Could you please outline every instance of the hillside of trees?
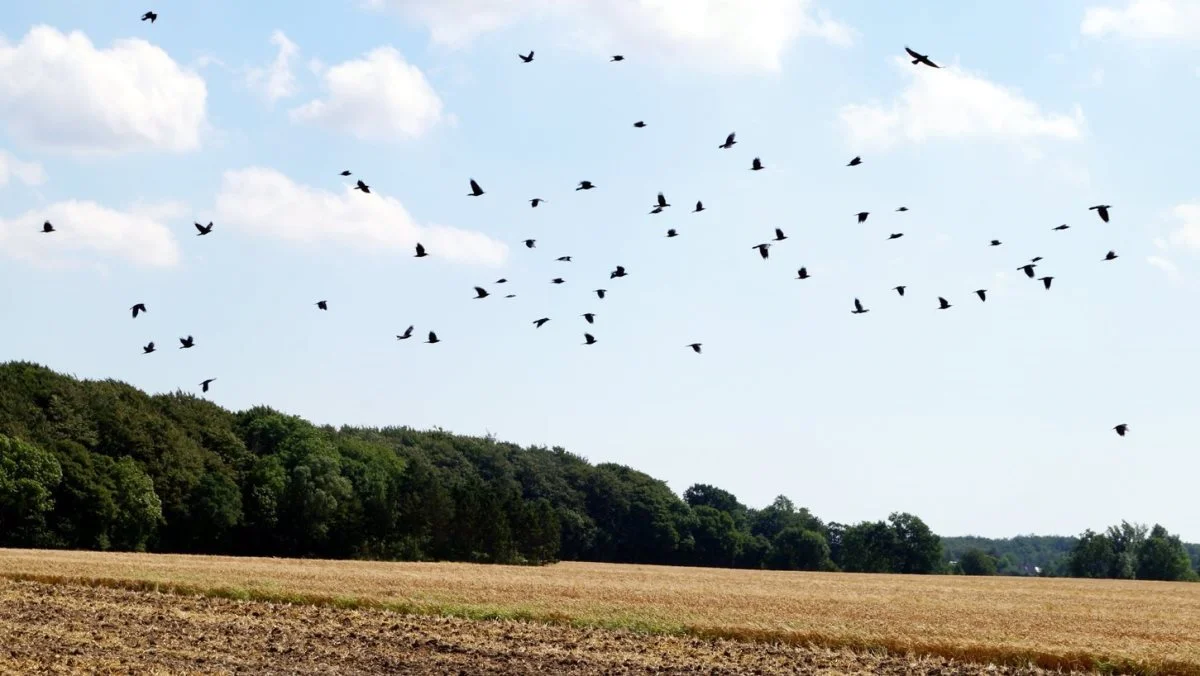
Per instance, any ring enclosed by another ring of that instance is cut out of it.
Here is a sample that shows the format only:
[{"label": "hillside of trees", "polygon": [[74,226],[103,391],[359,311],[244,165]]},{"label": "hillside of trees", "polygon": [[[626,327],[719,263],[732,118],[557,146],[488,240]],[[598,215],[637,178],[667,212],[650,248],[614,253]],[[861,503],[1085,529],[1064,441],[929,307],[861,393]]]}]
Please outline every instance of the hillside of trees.
[{"label": "hillside of trees", "polygon": [[[494,440],[398,427],[364,428],[319,426],[263,406],[235,413],[182,391],[152,396],[119,381],[81,381],[30,362],[0,363],[0,546],[304,557],[466,561],[533,564],[567,560],[830,571],[918,573],[955,572],[944,557],[943,542],[915,515],[894,512],[885,520],[848,524],[826,522],[781,495],[765,508],[750,508],[719,487],[697,484],[677,496],[664,482],[622,465],[592,463],[561,448],[522,447]],[[1179,538],[1142,528],[1121,540],[1087,532],[1070,545],[1079,566],[1064,566],[1062,573],[1193,576],[1191,561],[1179,571]],[[1028,550],[1002,550],[985,543],[956,538],[948,551],[1005,561],[992,572],[1013,572],[1029,562],[1051,561],[1055,538],[1029,538]],[[1144,551],[1155,563],[1142,564],[1136,554]]]}]

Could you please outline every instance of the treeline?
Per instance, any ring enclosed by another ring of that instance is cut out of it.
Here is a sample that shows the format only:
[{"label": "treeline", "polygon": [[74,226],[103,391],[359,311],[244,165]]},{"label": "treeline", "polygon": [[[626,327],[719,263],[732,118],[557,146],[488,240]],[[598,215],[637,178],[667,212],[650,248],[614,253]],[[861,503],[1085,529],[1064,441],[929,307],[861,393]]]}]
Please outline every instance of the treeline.
[{"label": "treeline", "polygon": [[591,463],[560,448],[523,448],[495,440],[404,428],[320,427],[262,406],[235,413],[184,392],[151,396],[119,381],[80,381],[32,363],[0,364],[0,546],[312,557],[529,563],[575,560],[801,570],[918,573],[948,572],[941,539],[913,514],[895,513],[881,521],[846,524],[826,522],[781,496],[763,509],[750,508],[719,487],[697,484],[678,496],[664,482],[622,465]]}]

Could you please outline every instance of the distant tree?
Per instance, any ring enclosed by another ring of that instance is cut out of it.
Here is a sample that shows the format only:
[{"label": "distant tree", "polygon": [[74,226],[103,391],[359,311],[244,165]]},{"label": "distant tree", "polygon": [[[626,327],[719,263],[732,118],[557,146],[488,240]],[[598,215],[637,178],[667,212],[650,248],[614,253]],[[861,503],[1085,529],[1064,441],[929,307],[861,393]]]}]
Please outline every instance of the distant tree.
[{"label": "distant tree", "polygon": [[705,566],[733,567],[739,554],[740,541],[734,519],[730,513],[704,504],[692,508],[694,523],[691,533],[693,544],[692,564]]},{"label": "distant tree", "polygon": [[747,507],[739,502],[733,494],[717,487],[705,484],[694,484],[684,491],[683,496],[684,501],[692,508],[707,506],[728,514],[733,518],[740,529],[745,523],[747,514]]},{"label": "distant tree", "polygon": [[866,522],[846,527],[841,536],[841,559],[834,561],[841,569],[850,572],[881,573],[890,573],[898,570],[894,556],[898,548],[895,531],[882,521]]},{"label": "distant tree", "polygon": [[1173,581],[1194,580],[1197,574],[1192,570],[1188,555],[1179,537],[1170,535],[1161,525],[1156,524],[1140,547],[1136,573],[1137,579]]},{"label": "distant tree", "polygon": [[772,567],[787,570],[819,571],[833,569],[833,563],[830,558],[830,550],[824,536],[819,532],[805,529],[798,526],[791,526],[777,534],[772,544]]},{"label": "distant tree", "polygon": [[894,572],[912,574],[929,574],[939,572],[941,568],[942,554],[942,547],[940,538],[930,530],[920,518],[908,513],[892,513],[888,519],[895,537]]},{"label": "distant tree", "polygon": [[53,454],[31,444],[0,434],[0,546],[35,546],[45,544],[51,540],[46,528],[46,517],[54,508],[53,492],[62,480],[62,468]]},{"label": "distant tree", "polygon": [[1111,545],[1114,555],[1108,577],[1119,579],[1131,579],[1135,577],[1140,548],[1145,540],[1148,529],[1145,524],[1131,524],[1123,520],[1119,526],[1110,526],[1105,533]]},{"label": "distant tree", "polygon": [[1100,534],[1088,529],[1083,533],[1069,556],[1068,563],[1069,574],[1073,577],[1092,578],[1107,578],[1117,566],[1117,555],[1111,539],[1106,534]]},{"label": "distant tree", "polygon": [[797,509],[793,502],[785,496],[780,495],[776,497],[772,503],[766,507],[749,514],[750,530],[753,535],[761,535],[772,541],[783,530],[790,527],[798,527],[809,530],[818,531],[824,531],[824,524],[806,508]]},{"label": "distant tree", "polygon": [[964,553],[962,557],[958,560],[958,564],[963,574],[977,576],[997,575],[997,559],[980,549],[972,549]]}]

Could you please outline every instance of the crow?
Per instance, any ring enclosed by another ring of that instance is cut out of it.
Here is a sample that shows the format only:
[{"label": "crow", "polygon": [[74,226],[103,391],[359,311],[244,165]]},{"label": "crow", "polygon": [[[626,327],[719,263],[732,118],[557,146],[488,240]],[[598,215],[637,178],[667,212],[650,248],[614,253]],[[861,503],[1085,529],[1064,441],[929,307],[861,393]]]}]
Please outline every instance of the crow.
[{"label": "crow", "polygon": [[804,280],[810,278],[809,274],[806,267],[801,267],[798,271],[798,276],[795,278],[799,280]]},{"label": "crow", "polygon": [[703,201],[697,201],[696,205],[692,213],[696,213],[706,210],[702,202]]},{"label": "crow", "polygon": [[154,341],[150,341],[147,345],[143,347],[143,354],[149,354],[155,352],[156,349]]},{"label": "crow", "polygon": [[622,265],[618,265],[613,272],[610,273],[610,279],[623,277],[627,276],[626,270]]},{"label": "crow", "polygon": [[905,49],[908,54],[913,58],[912,64],[923,64],[935,68],[941,68],[937,64],[930,60],[928,56],[920,54],[906,46]]},{"label": "crow", "polygon": [[758,250],[763,260],[768,259],[769,255],[768,249],[772,245],[769,243],[763,243],[751,247]]},{"label": "crow", "polygon": [[761,161],[757,156],[753,160],[751,170],[755,171],[759,171],[765,168]]},{"label": "crow", "polygon": [[625,60],[625,57],[622,55],[613,55],[611,58],[610,62],[619,62]]},{"label": "crow", "polygon": [[865,223],[868,217],[870,212],[859,212],[857,215],[857,222],[860,224]]},{"label": "crow", "polygon": [[1124,437],[1130,427],[1126,424],[1122,423],[1115,426],[1112,429],[1116,431],[1118,435]]},{"label": "crow", "polygon": [[319,309],[324,311],[328,309],[327,301],[326,300],[323,300],[319,301],[315,304]]},{"label": "crow", "polygon": [[902,297],[904,296],[906,287],[905,285],[900,285],[892,288],[897,291],[898,295]]},{"label": "crow", "polygon": [[414,328],[411,324],[403,333],[396,336],[397,340],[406,340],[412,337]]},{"label": "crow", "polygon": [[535,248],[536,243],[536,239],[527,239],[523,241],[525,246],[530,249]]},{"label": "crow", "polygon": [[198,223],[193,223],[198,232],[197,236],[202,236],[207,235],[211,233],[214,227],[211,221],[205,226]]},{"label": "crow", "polygon": [[1051,283],[1054,277],[1050,276],[1039,278],[1039,281],[1042,281],[1045,289],[1048,290],[1051,288]]},{"label": "crow", "polygon": [[1106,255],[1103,260],[1106,261],[1110,261],[1119,257],[1115,252],[1110,250]]},{"label": "crow", "polygon": [[468,193],[468,196],[480,196],[485,194],[479,184],[472,178],[470,181],[471,193]]},{"label": "crow", "polygon": [[345,170],[339,174],[342,176],[345,177],[351,176],[352,174],[349,170]]},{"label": "crow", "polygon": [[357,184],[353,189],[362,191],[364,193],[370,193],[370,187],[361,180],[357,180]]},{"label": "crow", "polygon": [[632,125],[636,128],[643,128],[647,126],[645,122],[643,121],[637,121]]},{"label": "crow", "polygon": [[897,239],[903,237],[903,233],[891,233],[887,239],[892,240]]},{"label": "crow", "polygon": [[999,240],[994,239],[990,241],[990,246],[999,246],[1003,243]]},{"label": "crow", "polygon": [[551,283],[558,285],[565,283],[565,280],[561,278],[555,278],[551,280]]},{"label": "crow", "polygon": [[570,262],[572,261],[572,257],[568,255],[566,256],[557,257],[556,262]]},{"label": "crow", "polygon": [[980,298],[981,302],[986,302],[986,296],[987,290],[983,289],[979,289],[974,292]]},{"label": "crow", "polygon": [[200,385],[202,389],[202,392],[207,393],[210,388],[210,384],[216,380],[216,378],[210,378],[201,382]]},{"label": "crow", "polygon": [[132,317],[136,319],[140,313],[143,313],[148,311],[144,303],[138,303],[130,308]]},{"label": "crow", "polygon": [[526,57],[526,55],[518,54],[519,58],[525,63],[531,63],[534,59],[534,52],[532,49]]},{"label": "crow", "polygon": [[1033,270],[1036,266],[1034,262],[1020,267],[1016,269],[1024,272],[1028,278],[1032,278],[1036,275]]},{"label": "crow", "polygon": [[1110,205],[1097,205],[1095,206],[1089,207],[1089,210],[1095,210],[1098,214],[1101,219],[1105,222],[1109,222],[1109,210],[1113,207]]},{"label": "crow", "polygon": [[1062,224],[1052,229],[1058,231],[1062,231],[1068,229],[1069,229],[1070,226],[1066,224]]},{"label": "crow", "polygon": [[898,208],[895,210],[898,212],[906,212],[910,210],[905,206],[902,206]]},{"label": "crow", "polygon": [[943,297],[938,296],[939,305],[938,309],[945,310],[953,306]]},{"label": "crow", "polygon": [[422,244],[418,242],[415,246],[415,253],[414,257],[420,258],[428,256],[425,248]]},{"label": "crow", "polygon": [[787,237],[784,233],[780,228],[775,228],[775,234],[774,241],[782,241],[787,239]]},{"label": "crow", "polygon": [[593,335],[589,333],[584,334],[585,341],[584,345],[592,345],[596,343],[596,339]]},{"label": "crow", "polygon": [[724,143],[718,146],[718,148],[723,149],[729,149],[738,142],[735,139],[737,133],[730,133],[727,137]]},{"label": "crow", "polygon": [[540,198],[533,198],[529,200],[532,208],[536,208],[539,204],[547,200]]},{"label": "crow", "polygon": [[536,328],[540,328],[546,323],[551,320],[548,318],[540,318],[532,322]]},{"label": "crow", "polygon": [[149,20],[153,24],[158,17],[157,13],[151,11],[147,11],[141,16],[141,21],[145,21]]},{"label": "crow", "polygon": [[440,341],[436,333],[432,331],[429,331],[427,341],[424,342],[427,344],[436,344]]},{"label": "crow", "polygon": [[869,312],[869,309],[864,308],[862,304],[858,298],[855,298],[854,301],[855,310],[852,311],[853,314],[861,314]]},{"label": "crow", "polygon": [[487,297],[491,294],[482,287],[475,286],[474,289],[476,294],[475,299],[482,299]]},{"label": "crow", "polygon": [[657,208],[666,208],[671,206],[666,200],[664,193],[659,192],[657,196],[657,200],[656,205]]},{"label": "crow", "polygon": [[180,338],[179,341],[181,343],[181,347],[178,349],[186,349],[194,347],[194,338],[190,335],[185,338]]},{"label": "crow", "polygon": [[701,349],[702,343],[693,343],[686,346],[692,349],[695,353],[699,354],[703,351]]},{"label": "crow", "polygon": [[585,313],[581,315],[589,324],[594,324],[595,314],[588,312],[590,313]]},{"label": "crow", "polygon": [[856,156],[848,163],[847,167],[853,167],[862,164],[862,160],[860,156]]},{"label": "crow", "polygon": [[604,299],[607,292],[607,290],[605,289],[597,289],[593,291],[597,294],[597,295],[599,299]]},{"label": "crow", "polygon": [[495,281],[496,284],[501,284],[506,283],[508,282],[507,278],[501,278]]},{"label": "crow", "polygon": [[46,234],[55,232],[55,228],[53,226],[50,221],[45,221],[42,227],[42,233]]},{"label": "crow", "polygon": [[668,229],[666,235],[667,238],[673,238],[678,236],[676,229]]},{"label": "crow", "polygon": [[595,187],[591,181],[583,180],[585,181],[580,181],[579,185],[576,189],[576,191],[583,190],[589,190]]}]

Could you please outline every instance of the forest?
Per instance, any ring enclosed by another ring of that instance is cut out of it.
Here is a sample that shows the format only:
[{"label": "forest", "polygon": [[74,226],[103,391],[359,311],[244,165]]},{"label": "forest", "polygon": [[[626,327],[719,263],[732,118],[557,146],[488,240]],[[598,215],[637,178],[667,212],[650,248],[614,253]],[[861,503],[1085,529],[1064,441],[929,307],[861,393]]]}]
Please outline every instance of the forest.
[{"label": "forest", "polygon": [[264,406],[234,413],[186,392],[150,395],[122,382],[79,380],[29,362],[0,363],[0,546],[271,556],[537,564],[566,560],[766,569],[893,573],[1030,574],[1175,580],[1195,580],[1198,549],[1161,528],[1126,523],[1073,538],[1024,536],[1007,540],[938,537],[917,515],[893,512],[884,520],[847,524],[823,520],[782,495],[763,508],[748,507],[723,488],[697,483],[678,496],[663,482],[627,466],[590,462],[561,448],[528,447],[434,430],[318,426]]}]

